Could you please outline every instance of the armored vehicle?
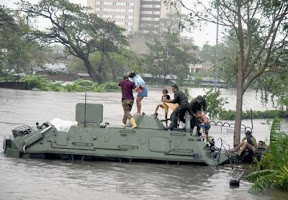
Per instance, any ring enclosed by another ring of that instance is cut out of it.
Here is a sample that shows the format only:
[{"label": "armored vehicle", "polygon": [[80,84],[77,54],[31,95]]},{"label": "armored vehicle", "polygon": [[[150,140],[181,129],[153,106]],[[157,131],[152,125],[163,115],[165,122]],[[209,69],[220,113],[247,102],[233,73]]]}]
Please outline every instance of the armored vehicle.
[{"label": "armored vehicle", "polygon": [[154,161],[195,163],[207,165],[223,164],[228,161],[228,155],[216,148],[212,142],[209,143],[205,142],[198,136],[193,135],[189,129],[168,131],[164,130],[164,126],[161,121],[156,117],[144,115],[134,116],[138,127],[132,130],[129,128],[130,124],[125,128],[117,127],[113,126],[108,123],[103,123],[103,104],[94,104],[78,103],[76,106],[76,117],[77,125],[72,125],[67,132],[59,130],[49,122],[45,122],[41,124],[36,123],[35,128],[27,125],[18,127],[12,130],[13,135],[4,139],[3,144],[4,153],[9,157],[24,158],[70,159],[95,160],[103,159],[120,161],[124,160],[129,161],[137,160]]}]

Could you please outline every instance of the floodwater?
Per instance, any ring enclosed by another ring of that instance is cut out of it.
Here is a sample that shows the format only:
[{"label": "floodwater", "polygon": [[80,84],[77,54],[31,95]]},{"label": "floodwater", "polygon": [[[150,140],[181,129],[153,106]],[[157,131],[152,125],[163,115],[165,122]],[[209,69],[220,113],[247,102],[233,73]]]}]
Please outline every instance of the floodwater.
[{"label": "floodwater", "polygon": [[[40,199],[59,200],[67,199],[72,200],[84,199],[88,200],[103,199],[186,199],[199,200],[197,199],[273,200],[287,200],[287,193],[276,190],[270,190],[260,194],[252,194],[248,193],[251,184],[241,179],[240,188],[229,188],[229,180],[239,175],[245,166],[234,166],[234,170],[229,166],[210,166],[163,164],[147,163],[91,162],[31,159],[18,159],[5,157],[0,149],[0,200],[12,199],[17,200],[36,200]],[[0,89],[0,145],[2,145],[4,137],[10,137],[12,129],[25,124],[32,126],[37,122],[41,123],[57,118],[69,121],[75,121],[75,107],[77,102],[84,102],[84,93],[69,93],[13,90],[7,89]],[[121,93],[87,93],[87,103],[102,103],[104,107],[104,122],[120,126],[123,112],[120,102]],[[149,97],[143,100],[142,109],[146,114],[152,114],[155,107],[160,101],[162,88],[149,86]],[[259,140],[269,140],[269,125],[266,120],[253,120],[253,134]],[[212,127],[209,133],[217,139],[222,138],[230,146],[233,141],[233,130],[226,129],[222,130],[218,127]],[[244,109],[263,110],[260,101],[255,99],[254,91],[248,91],[245,96]],[[231,90],[222,90],[223,95],[230,102],[225,109],[235,109],[235,93]],[[203,89],[191,88],[189,93],[193,96],[204,93]],[[242,122],[247,126],[251,126],[251,120]],[[136,113],[136,106],[134,106],[132,113]],[[164,115],[159,109],[160,117]]]}]

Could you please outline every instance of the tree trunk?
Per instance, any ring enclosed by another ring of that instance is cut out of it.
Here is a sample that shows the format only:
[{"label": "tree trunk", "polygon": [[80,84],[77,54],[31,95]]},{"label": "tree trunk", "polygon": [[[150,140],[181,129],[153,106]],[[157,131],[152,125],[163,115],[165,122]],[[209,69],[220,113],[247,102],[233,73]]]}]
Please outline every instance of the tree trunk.
[{"label": "tree trunk", "polygon": [[114,69],[112,68],[114,67],[111,67],[112,73],[112,79],[115,83],[116,82],[118,81],[116,73]]},{"label": "tree trunk", "polygon": [[104,53],[101,53],[100,64],[99,62],[98,68],[99,80],[98,78],[99,82],[97,83],[102,83],[103,79],[103,74],[104,76],[103,72],[104,64]]},{"label": "tree trunk", "polygon": [[95,82],[100,83],[101,81],[101,79],[99,73],[96,72],[93,68],[90,61],[88,60],[90,59],[85,59],[84,64],[87,69],[88,73],[93,80]]},{"label": "tree trunk", "polygon": [[286,102],[286,106],[285,104],[286,108],[286,113],[285,113],[288,117],[288,96],[287,95],[285,96]]},{"label": "tree trunk", "polygon": [[237,90],[236,107],[235,125],[234,136],[234,146],[236,146],[240,143],[241,135],[241,128],[242,112],[243,94],[243,88],[241,84],[241,80],[237,81]]},{"label": "tree trunk", "polygon": [[241,134],[241,126],[242,114],[243,94],[244,89],[243,87],[245,79],[244,78],[244,39],[242,23],[241,10],[241,5],[242,1],[241,0],[237,0],[237,18],[238,24],[237,31],[236,31],[239,43],[239,51],[237,61],[237,69],[236,80],[237,78],[236,87],[237,90],[236,105],[235,128],[234,131],[234,147],[240,144]]},{"label": "tree trunk", "polygon": [[243,69],[242,65],[243,61],[241,58],[241,56],[239,56],[238,64],[237,68],[237,72],[236,77],[237,77],[236,88],[237,92],[236,103],[236,113],[235,120],[234,139],[234,146],[237,146],[239,143],[240,145],[241,133],[241,127],[242,113],[243,95],[243,88],[244,80]]},{"label": "tree trunk", "polygon": [[[116,65],[114,61],[112,61],[114,60],[110,58],[112,57],[107,56],[107,59],[111,70],[112,76],[112,80],[115,82],[119,81],[117,76],[116,71],[114,68]],[[124,75],[123,73],[122,75]]]}]

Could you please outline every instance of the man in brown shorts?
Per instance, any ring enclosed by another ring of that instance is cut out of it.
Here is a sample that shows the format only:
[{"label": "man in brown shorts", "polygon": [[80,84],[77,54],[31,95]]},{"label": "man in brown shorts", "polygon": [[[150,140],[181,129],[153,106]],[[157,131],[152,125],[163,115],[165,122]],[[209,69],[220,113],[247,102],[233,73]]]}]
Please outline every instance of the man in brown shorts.
[{"label": "man in brown shorts", "polygon": [[118,85],[121,87],[122,96],[121,103],[122,101],[122,106],[124,111],[124,115],[122,121],[122,125],[124,129],[126,126],[127,119],[129,119],[130,122],[132,126],[131,125],[131,129],[133,129],[137,127],[137,125],[135,121],[130,112],[132,109],[133,104],[134,102],[133,89],[135,88],[135,84],[129,80],[128,75],[124,75],[123,78],[124,79],[120,81]]}]

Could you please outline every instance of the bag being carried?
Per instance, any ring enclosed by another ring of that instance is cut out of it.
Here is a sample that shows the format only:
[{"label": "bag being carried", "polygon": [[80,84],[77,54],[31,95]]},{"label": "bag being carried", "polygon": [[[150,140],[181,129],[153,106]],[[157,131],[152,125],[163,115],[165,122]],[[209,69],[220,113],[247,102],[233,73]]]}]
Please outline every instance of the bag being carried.
[{"label": "bag being carried", "polygon": [[143,90],[141,86],[140,86],[138,87],[137,87],[136,91],[139,93],[141,93]]}]

